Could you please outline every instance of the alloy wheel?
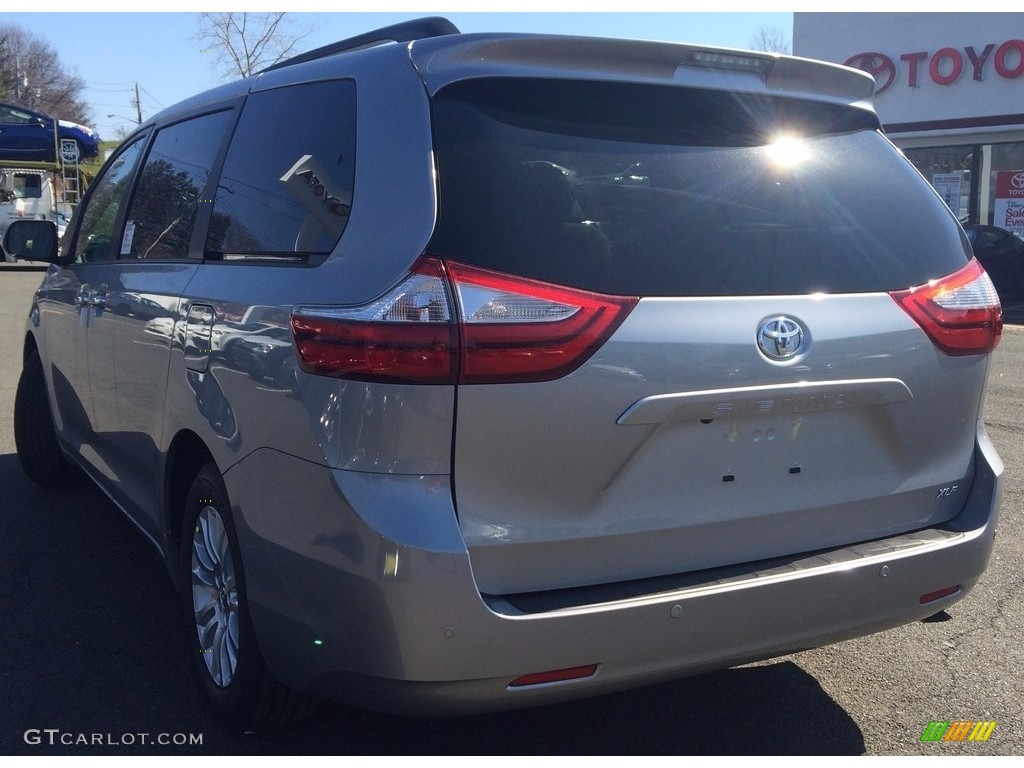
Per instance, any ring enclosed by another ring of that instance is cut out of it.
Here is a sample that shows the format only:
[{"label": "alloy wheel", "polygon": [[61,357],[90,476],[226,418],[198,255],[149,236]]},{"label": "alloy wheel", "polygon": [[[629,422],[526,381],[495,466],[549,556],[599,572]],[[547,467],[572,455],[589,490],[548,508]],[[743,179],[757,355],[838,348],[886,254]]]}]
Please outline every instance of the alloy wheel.
[{"label": "alloy wheel", "polygon": [[225,688],[233,681],[238,661],[239,633],[238,592],[235,568],[231,554],[229,537],[223,519],[214,507],[206,505],[199,512],[193,534],[191,563],[192,601],[201,654],[211,678],[218,687]]}]

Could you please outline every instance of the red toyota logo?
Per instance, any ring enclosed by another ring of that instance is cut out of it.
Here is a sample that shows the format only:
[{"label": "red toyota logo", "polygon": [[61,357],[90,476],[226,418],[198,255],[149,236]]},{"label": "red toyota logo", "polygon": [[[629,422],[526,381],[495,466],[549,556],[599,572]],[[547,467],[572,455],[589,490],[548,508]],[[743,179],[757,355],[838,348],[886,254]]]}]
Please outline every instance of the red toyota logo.
[{"label": "red toyota logo", "polygon": [[873,76],[876,81],[876,94],[880,94],[892,85],[896,76],[896,66],[893,60],[884,54],[876,52],[863,52],[850,57],[844,64],[861,70]]},{"label": "red toyota logo", "polygon": [[1020,173],[1017,173],[1012,176],[1010,180],[1011,185],[1015,188],[1020,189],[1024,189],[1024,172]]}]

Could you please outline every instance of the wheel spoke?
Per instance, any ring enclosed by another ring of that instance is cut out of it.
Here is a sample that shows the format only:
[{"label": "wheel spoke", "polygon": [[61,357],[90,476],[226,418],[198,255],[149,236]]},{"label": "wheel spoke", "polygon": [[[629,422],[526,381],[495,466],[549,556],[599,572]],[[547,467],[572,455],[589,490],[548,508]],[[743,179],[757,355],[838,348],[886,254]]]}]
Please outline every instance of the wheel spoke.
[{"label": "wheel spoke", "polygon": [[228,637],[231,647],[237,651],[239,643],[239,626],[237,613],[233,612],[228,615],[227,624]]},{"label": "wheel spoke", "polygon": [[193,561],[194,564],[192,572],[192,582],[194,586],[215,589],[213,572],[207,568],[195,557]]},{"label": "wheel spoke", "polygon": [[193,565],[197,562],[206,570],[212,573],[217,564],[208,542],[207,523],[204,517],[201,516],[197,522],[197,530],[193,540]]},{"label": "wheel spoke", "polygon": [[217,540],[217,531],[213,530],[214,524],[211,519],[216,515],[215,509],[207,508],[203,513],[210,512],[213,514],[204,514],[201,518],[201,530],[205,552],[211,563],[211,570],[215,570],[220,563],[220,551]]},{"label": "wheel spoke", "polygon": [[223,686],[226,684],[224,680],[224,656],[223,652],[224,638],[224,630],[222,625],[218,624],[211,643],[208,655],[211,666],[211,672],[215,682],[219,685]]},{"label": "wheel spoke", "polygon": [[222,625],[221,631],[218,636],[217,641],[218,666],[219,670],[219,684],[224,685],[229,684],[233,676],[234,664],[234,650],[231,646],[228,636],[227,627]]},{"label": "wheel spoke", "polygon": [[[216,595],[205,594],[197,595],[195,590],[193,590],[193,604],[195,608],[195,618],[197,626],[204,627],[211,623],[211,620],[215,618],[218,612],[217,599]],[[205,602],[200,603],[197,597]]]},{"label": "wheel spoke", "polygon": [[237,664],[238,647],[236,642],[230,640],[224,644],[228,664],[226,665],[230,671],[230,677],[227,682],[230,682]]}]

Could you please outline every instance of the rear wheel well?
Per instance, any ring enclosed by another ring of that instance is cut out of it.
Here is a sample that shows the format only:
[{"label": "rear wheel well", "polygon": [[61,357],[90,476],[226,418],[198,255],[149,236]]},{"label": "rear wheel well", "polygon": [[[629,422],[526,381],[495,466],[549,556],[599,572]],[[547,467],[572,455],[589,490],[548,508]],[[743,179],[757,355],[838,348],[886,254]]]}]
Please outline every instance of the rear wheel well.
[{"label": "rear wheel well", "polygon": [[[207,447],[200,437],[191,431],[184,431],[176,435],[169,449],[165,491],[166,508],[165,533],[169,546],[168,563],[173,564],[177,563],[180,557],[181,533],[186,502],[190,487],[201,469],[213,459]],[[183,585],[175,584],[180,590]],[[176,567],[171,573],[176,573]]]},{"label": "rear wheel well", "polygon": [[33,353],[38,351],[38,346],[32,333],[27,333],[23,347],[22,362],[24,368],[24,364]]}]

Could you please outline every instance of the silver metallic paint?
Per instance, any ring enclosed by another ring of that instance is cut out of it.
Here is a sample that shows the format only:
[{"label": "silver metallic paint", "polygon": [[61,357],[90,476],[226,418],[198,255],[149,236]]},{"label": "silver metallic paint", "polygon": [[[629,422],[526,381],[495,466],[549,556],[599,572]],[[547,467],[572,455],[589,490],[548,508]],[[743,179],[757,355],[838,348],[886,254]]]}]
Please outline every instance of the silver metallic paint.
[{"label": "silver metallic paint", "polygon": [[[942,522],[956,513],[958,500],[935,500],[935,487],[970,482],[974,425],[984,391],[987,357],[944,357],[887,294],[719,299],[642,299],[617,332],[581,369],[559,380],[540,384],[460,387],[455,440],[455,486],[459,518],[480,588],[493,594],[550,589],[692,570],[863,541]],[[779,313],[800,317],[815,338],[813,349],[795,366],[773,365],[758,350],[753,336],[763,318]],[[859,407],[815,408],[805,402],[776,402],[780,392],[829,387],[850,380],[896,379],[892,394]],[[703,412],[623,421],[623,414],[647,398],[699,399],[720,390],[739,390],[754,407],[726,413]],[[757,403],[776,403],[771,413],[757,413]]]},{"label": "silver metallic paint", "polygon": [[[443,477],[405,478],[334,471],[264,452],[247,458],[224,477],[237,506],[252,509],[296,509],[289,522],[263,512],[255,527],[239,526],[241,548],[249,554],[247,574],[254,621],[268,665],[290,686],[311,689],[360,706],[417,714],[463,713],[531,706],[587,696],[756,660],[874,632],[925,617],[966,594],[988,563],[996,527],[1003,468],[979,421],[975,480],[957,515],[942,526],[794,559],[791,564],[724,579],[710,572],[706,581],[680,590],[535,614],[521,614],[501,599],[480,597],[469,555],[460,545]],[[593,663],[602,665],[594,678],[570,684],[509,691],[506,685],[518,675]],[[388,495],[391,522],[369,521],[354,508],[374,486]],[[918,596],[950,584],[963,585],[958,595],[922,606]],[[402,570],[396,579],[383,575],[388,550],[398,550]],[[274,483],[274,473],[285,473],[293,484]],[[295,486],[303,489],[301,506],[293,496]],[[347,492],[354,480],[363,490]]]}]

